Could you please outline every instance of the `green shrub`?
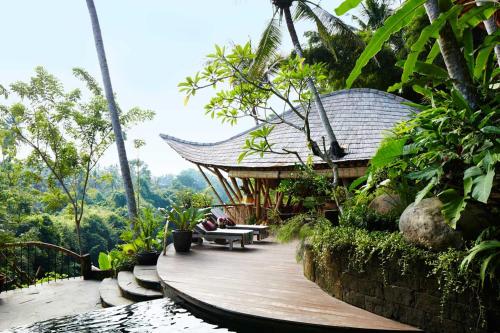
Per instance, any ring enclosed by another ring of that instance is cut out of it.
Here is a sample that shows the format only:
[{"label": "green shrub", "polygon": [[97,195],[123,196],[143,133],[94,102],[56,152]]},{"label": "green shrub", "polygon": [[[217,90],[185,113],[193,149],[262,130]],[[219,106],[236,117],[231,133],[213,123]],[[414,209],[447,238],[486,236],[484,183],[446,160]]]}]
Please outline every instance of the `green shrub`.
[{"label": "green shrub", "polygon": [[371,200],[373,199],[374,195],[368,196],[362,193],[357,195],[346,200],[343,207],[343,213],[339,217],[339,224],[343,226],[350,226],[369,230],[394,231],[398,230],[398,222],[399,216],[397,212],[385,215],[378,214],[378,213],[368,207]]},{"label": "green shrub", "polygon": [[189,207],[199,208],[203,208],[208,207],[212,205],[213,198],[206,192],[194,192],[189,189],[179,190],[175,195],[175,200],[177,204],[185,208],[191,208]]},{"label": "green shrub", "polygon": [[276,239],[280,242],[284,243],[289,242],[295,239],[304,240],[310,236],[312,228],[319,223],[326,223],[331,224],[328,220],[311,212],[308,213],[298,214],[284,221],[282,225],[276,228],[275,227],[275,231]]},{"label": "green shrub", "polygon": [[[321,269],[326,258],[331,252],[346,253],[348,257],[349,269],[363,273],[368,262],[375,256],[380,260],[381,268],[385,279],[385,273],[388,263],[397,263],[402,275],[408,274],[410,267],[423,264],[427,267],[428,277],[436,277],[441,295],[441,311],[443,311],[449,298],[452,294],[460,294],[468,290],[473,292],[475,296],[470,302],[475,302],[479,310],[479,319],[484,320],[483,299],[486,294],[480,290],[481,280],[475,272],[479,269],[477,264],[473,262],[468,266],[460,268],[462,262],[467,255],[466,251],[451,249],[441,252],[435,252],[417,247],[408,243],[399,232],[371,231],[351,226],[332,226],[326,223],[316,223],[309,233],[307,241],[311,246],[316,261]],[[489,290],[496,293],[496,298],[500,297],[500,287],[496,281]]]}]

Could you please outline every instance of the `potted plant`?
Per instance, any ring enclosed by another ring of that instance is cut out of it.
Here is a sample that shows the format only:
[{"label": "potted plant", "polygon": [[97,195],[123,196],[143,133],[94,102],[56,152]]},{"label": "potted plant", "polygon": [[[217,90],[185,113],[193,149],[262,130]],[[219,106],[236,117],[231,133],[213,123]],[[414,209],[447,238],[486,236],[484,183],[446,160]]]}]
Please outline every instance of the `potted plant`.
[{"label": "potted plant", "polygon": [[131,245],[135,248],[137,263],[140,265],[156,265],[156,263],[160,253],[161,240],[161,219],[152,208],[144,208],[136,221],[134,229],[135,234],[135,238]]},{"label": "potted plant", "polygon": [[170,211],[166,215],[167,220],[173,223],[176,229],[172,231],[174,247],[177,252],[187,252],[190,250],[192,241],[192,231],[194,227],[199,220],[203,219],[206,209],[199,209],[194,207],[186,208],[179,206],[174,205]]},{"label": "potted plant", "polygon": [[114,248],[111,252],[100,252],[98,259],[99,270],[94,272],[94,277],[99,280],[108,277],[116,277],[119,271],[132,271],[135,263],[135,258],[129,255],[124,252]]}]

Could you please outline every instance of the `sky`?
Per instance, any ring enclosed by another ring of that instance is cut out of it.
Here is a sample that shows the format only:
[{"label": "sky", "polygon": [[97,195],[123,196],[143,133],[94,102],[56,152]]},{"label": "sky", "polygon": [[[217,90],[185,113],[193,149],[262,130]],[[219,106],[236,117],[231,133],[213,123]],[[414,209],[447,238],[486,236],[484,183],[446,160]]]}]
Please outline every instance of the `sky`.
[{"label": "sky", "polygon": [[[203,107],[210,99],[212,90],[198,94],[184,107],[184,95],[178,91],[177,84],[203,67],[205,55],[211,53],[215,44],[226,45],[233,43],[244,43],[249,40],[258,41],[261,33],[272,15],[272,7],[269,0],[224,0],[208,1],[202,0],[180,1],[150,0],[146,1],[118,0],[94,0],[98,13],[114,90],[121,108],[128,109],[136,106],[156,111],[155,120],[140,124],[127,132],[127,152],[130,159],[138,157],[146,162],[154,175],[175,174],[194,165],[180,158],[159,136],[160,132],[191,141],[212,142],[223,140],[247,129],[254,123],[249,119],[233,126],[212,119],[205,115]],[[34,68],[40,65],[60,79],[67,90],[82,86],[72,75],[72,67],[83,67],[101,82],[99,67],[87,8],[85,0],[18,0],[2,2],[0,9],[0,29],[2,36],[0,51],[0,84],[6,86],[18,80],[27,81],[34,72]],[[104,166],[118,163],[114,144],[103,157],[100,164]],[[321,6],[332,13],[341,0],[326,0],[321,2]],[[284,27],[282,53],[288,55],[292,46]],[[147,144],[137,152],[133,147],[133,139],[143,139]],[[297,28],[299,35],[313,27],[309,24],[298,23]]]}]

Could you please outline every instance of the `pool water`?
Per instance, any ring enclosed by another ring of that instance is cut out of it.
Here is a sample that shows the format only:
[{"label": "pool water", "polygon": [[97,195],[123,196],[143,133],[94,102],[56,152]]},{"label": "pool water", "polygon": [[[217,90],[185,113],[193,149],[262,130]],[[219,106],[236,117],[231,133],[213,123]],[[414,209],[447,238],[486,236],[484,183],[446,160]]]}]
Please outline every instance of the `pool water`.
[{"label": "pool water", "polygon": [[198,318],[168,298],[164,298],[157,300],[138,303],[126,306],[116,307],[93,311],[77,315],[62,317],[41,322],[27,326],[19,327],[10,329],[4,332],[28,333],[39,332],[212,332],[217,333],[232,332],[226,328],[211,324]]}]

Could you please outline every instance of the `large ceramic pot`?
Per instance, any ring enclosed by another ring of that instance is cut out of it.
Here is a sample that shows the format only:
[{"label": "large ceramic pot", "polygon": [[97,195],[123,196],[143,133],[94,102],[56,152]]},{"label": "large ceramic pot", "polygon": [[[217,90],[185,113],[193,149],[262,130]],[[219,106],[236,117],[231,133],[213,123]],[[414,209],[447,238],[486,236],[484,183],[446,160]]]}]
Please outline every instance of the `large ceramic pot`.
[{"label": "large ceramic pot", "polygon": [[187,252],[190,250],[192,239],[192,231],[188,231],[174,230],[173,233],[173,239],[174,247],[177,252]]},{"label": "large ceramic pot", "polygon": [[154,251],[152,252],[141,252],[136,255],[137,263],[140,265],[156,265],[157,263],[158,258],[160,254],[159,252]]}]

